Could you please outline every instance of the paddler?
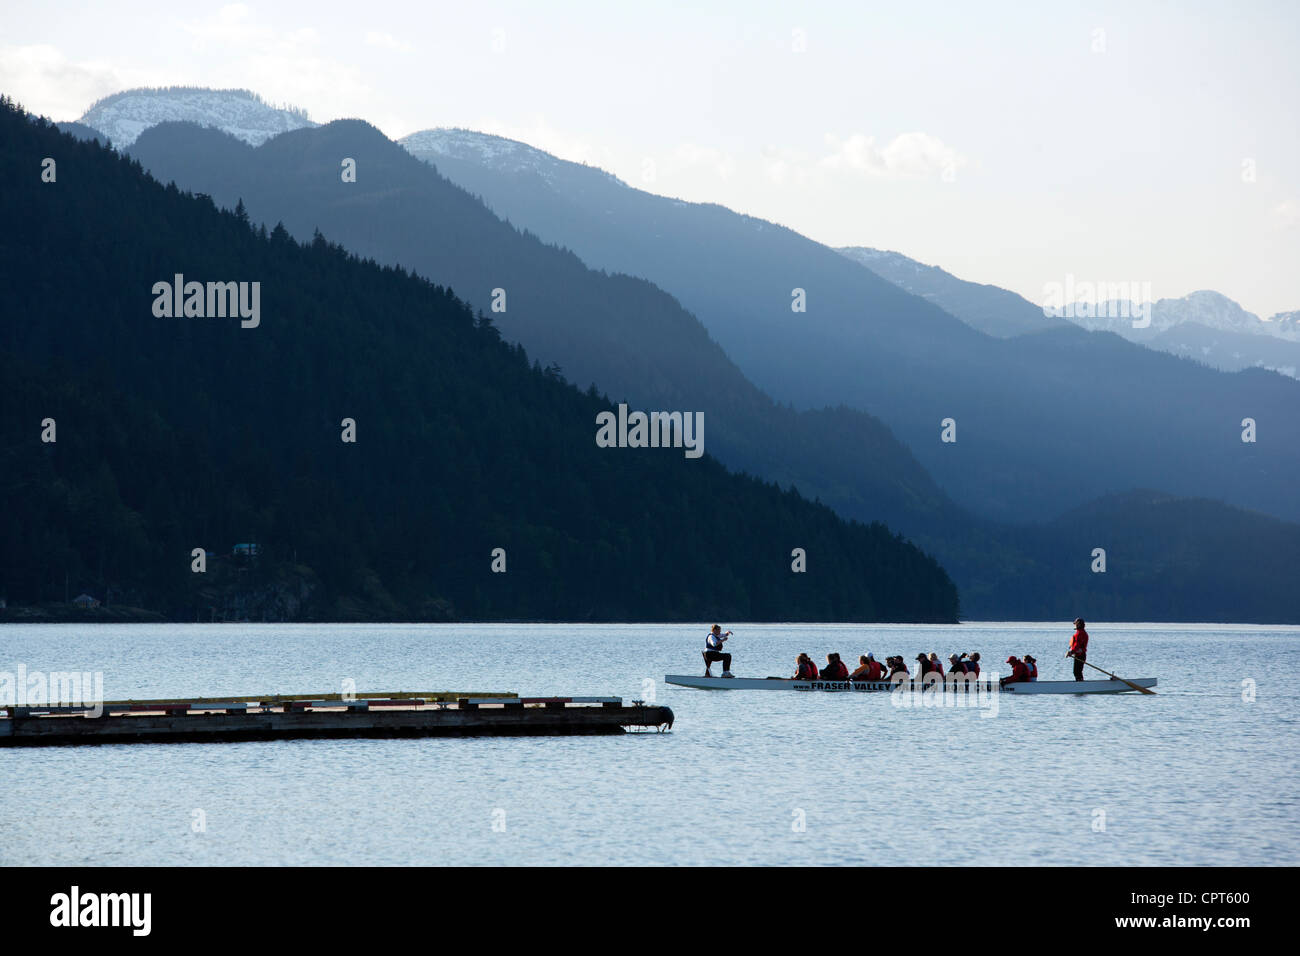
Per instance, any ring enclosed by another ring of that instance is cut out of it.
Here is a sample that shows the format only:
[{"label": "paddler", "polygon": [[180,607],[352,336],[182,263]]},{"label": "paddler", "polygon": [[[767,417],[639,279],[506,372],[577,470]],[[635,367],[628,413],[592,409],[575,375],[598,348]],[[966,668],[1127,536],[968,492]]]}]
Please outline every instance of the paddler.
[{"label": "paddler", "polygon": [[1085,621],[1080,617],[1074,621],[1075,630],[1066,657],[1074,659],[1074,677],[1076,681],[1084,681],[1083,672],[1089,638],[1085,628]]},{"label": "paddler", "polygon": [[1027,679],[1032,682],[1038,680],[1038,669],[1036,665],[1036,659],[1027,654],[1022,658],[1027,670]]},{"label": "paddler", "polygon": [[937,673],[940,678],[944,678],[944,669],[936,652],[931,652],[929,660],[931,669],[932,671]]},{"label": "paddler", "polygon": [[818,671],[816,666],[807,653],[800,653],[796,660],[796,671],[794,675],[794,679],[799,680],[813,680],[818,678]]},{"label": "paddler", "polygon": [[706,637],[706,648],[703,653],[706,666],[705,677],[711,677],[711,663],[716,662],[721,662],[723,667],[722,678],[731,678],[735,675],[730,672],[731,654],[723,652],[723,645],[732,633],[729,629],[724,635],[719,624],[714,624]]},{"label": "paddler", "polygon": [[849,676],[852,680],[875,681],[881,680],[884,674],[884,667],[875,660],[872,652],[868,651],[866,655],[860,656],[860,666]]},{"label": "paddler", "polygon": [[842,661],[839,654],[834,652],[827,653],[827,661],[826,665],[821,672],[821,677],[826,680],[846,680],[849,676],[849,672],[846,665]]},{"label": "paddler", "polygon": [[1000,685],[1003,686],[1010,683],[1025,682],[1029,680],[1028,670],[1025,664],[1013,655],[1008,658],[1006,663],[1012,665],[1012,675],[1000,677]]}]

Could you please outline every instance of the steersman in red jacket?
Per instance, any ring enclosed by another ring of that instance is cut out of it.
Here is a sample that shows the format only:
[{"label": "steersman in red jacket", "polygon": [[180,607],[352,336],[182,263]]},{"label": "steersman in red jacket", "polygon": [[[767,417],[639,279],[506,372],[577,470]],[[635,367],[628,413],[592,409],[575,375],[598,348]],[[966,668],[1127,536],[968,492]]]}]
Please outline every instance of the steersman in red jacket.
[{"label": "steersman in red jacket", "polygon": [[1089,638],[1085,628],[1085,622],[1081,618],[1074,621],[1075,632],[1072,637],[1069,649],[1066,656],[1074,659],[1074,676],[1076,681],[1084,680],[1083,672]]}]

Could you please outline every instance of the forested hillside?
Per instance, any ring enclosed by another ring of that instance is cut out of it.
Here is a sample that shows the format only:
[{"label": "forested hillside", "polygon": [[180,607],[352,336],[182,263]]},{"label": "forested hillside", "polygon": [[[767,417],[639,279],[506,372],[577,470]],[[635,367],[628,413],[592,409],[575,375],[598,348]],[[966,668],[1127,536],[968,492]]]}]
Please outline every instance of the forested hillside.
[{"label": "forested hillside", "polygon": [[[937,563],[883,527],[851,523],[787,490],[727,471],[710,456],[690,461],[677,449],[598,449],[594,420],[612,401],[535,364],[453,294],[405,271],[358,260],[322,237],[305,244],[145,176],[139,164],[29,118],[7,100],[0,112],[0,207],[5,309],[0,331],[3,407],[0,429],[6,532],[0,544],[0,591],[11,606],[54,601],[82,591],[192,619],[221,604],[251,616],[312,619],[706,619],[952,621],[958,615],[956,589]],[[260,322],[245,329],[237,317],[159,317],[152,287],[180,273],[189,281],[260,282]],[[213,552],[208,573],[190,570],[194,547]],[[793,548],[807,550],[807,572],[791,573]],[[506,551],[507,572],[490,571],[493,548]],[[57,180],[42,182],[42,159],[56,160]],[[343,419],[356,422],[356,442],[341,441]],[[45,419],[55,420],[57,441],[41,442]],[[257,544],[256,554],[232,554],[236,543]]]},{"label": "forested hillside", "polygon": [[[317,229],[349,250],[387,265],[399,265],[452,288],[470,304],[489,313],[508,341],[520,343],[544,365],[555,363],[581,388],[593,383],[613,397],[660,407],[704,410],[709,422],[709,448],[727,467],[797,487],[852,516],[879,520],[896,529],[905,521],[908,534],[953,522],[955,509],[914,457],[881,421],[857,409],[797,411],[775,402],[753,385],[699,322],[671,296],[644,279],[592,269],[571,252],[549,245],[501,220],[474,197],[362,121],[347,120],[281,135],[255,148],[222,131],[186,123],[164,123],[144,132],[129,150],[158,181],[211,195],[218,204],[232,209],[241,199],[255,222],[283,222],[292,236],[308,241]],[[342,182],[341,159],[355,161],[356,182]]]},{"label": "forested hillside", "polygon": [[[1077,542],[1028,512],[1015,521],[996,521],[952,504],[882,421],[842,405],[803,412],[776,404],[753,385],[678,301],[645,280],[590,269],[574,255],[496,218],[482,203],[360,121],[341,121],[281,135],[255,148],[225,132],[188,123],[163,123],[143,133],[130,150],[156,177],[211,196],[230,209],[242,200],[255,221],[284,221],[290,233],[308,240],[317,227],[350,250],[448,284],[488,309],[494,288],[503,291],[506,312],[492,314],[503,334],[578,381],[649,407],[701,408],[707,413],[709,449],[726,465],[813,495],[849,519],[884,522],[938,557],[961,591],[963,613],[977,619],[1074,617],[1075,599],[1090,595],[1112,615],[1132,619],[1160,607],[1162,619],[1292,620],[1300,613],[1300,602],[1281,598],[1280,571],[1262,575],[1253,589],[1222,589],[1205,580],[1194,603],[1184,602],[1186,580],[1201,580],[1208,566],[1253,564],[1261,542],[1242,513],[1221,502],[1197,501],[1193,508],[1227,532],[1213,541],[1181,535],[1177,508],[1154,511],[1140,543],[1130,537],[1134,507],[1111,495],[1091,508],[1087,542]],[[550,197],[559,184],[599,186],[616,210],[628,192],[669,211],[665,219],[644,223],[647,261],[667,252],[647,237],[677,226],[676,217],[706,212],[639,193],[598,172],[528,154],[535,171],[504,180],[518,186],[518,197]],[[1085,502],[1091,482],[1122,465],[1153,485],[1165,459],[1148,454],[1142,461],[1084,458],[1062,478],[1018,472],[1010,460],[1002,465],[1001,481],[1007,488],[1026,479],[1054,496],[1064,490]],[[1066,351],[1028,367],[1032,389],[1047,388],[1069,362],[1070,343],[1043,342],[1038,349]],[[1143,352],[1109,336],[1097,338],[1098,363],[1124,375]],[[1183,412],[1163,408],[1154,382],[1144,382],[1140,408],[1175,421]],[[1088,556],[1094,546],[1110,547],[1114,560],[1109,574],[1093,576]],[[962,414],[956,444],[943,446],[953,456],[968,455],[973,423]],[[986,389],[990,399],[1011,401],[1019,386],[1009,377]],[[1281,523],[1274,544],[1300,539],[1300,526]],[[356,182],[342,182],[340,157],[355,160]],[[1057,392],[1099,388],[1097,381],[1067,381]],[[1260,460],[1259,446],[1237,444],[1229,452]],[[736,217],[717,206],[709,214],[720,223]],[[972,390],[964,407],[979,407],[985,399]],[[1021,400],[1026,416],[1048,414]],[[912,386],[898,389],[903,400],[918,393]],[[717,254],[726,257],[727,240],[720,236]]]}]

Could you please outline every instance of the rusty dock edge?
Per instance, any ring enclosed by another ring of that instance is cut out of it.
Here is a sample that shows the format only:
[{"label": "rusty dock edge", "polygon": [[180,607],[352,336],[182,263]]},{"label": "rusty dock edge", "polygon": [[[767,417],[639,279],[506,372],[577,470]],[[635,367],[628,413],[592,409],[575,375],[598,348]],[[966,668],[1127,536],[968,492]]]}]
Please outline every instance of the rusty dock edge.
[{"label": "rusty dock edge", "polygon": [[122,702],[120,706],[106,705],[98,717],[75,708],[7,708],[0,716],[0,746],[50,746],[95,744],[259,741],[293,739],[580,735],[623,734],[627,728],[670,729],[674,716],[670,708],[634,702],[625,706],[620,698],[527,698],[460,697],[453,702],[435,697],[424,699],[297,700],[220,702]]}]

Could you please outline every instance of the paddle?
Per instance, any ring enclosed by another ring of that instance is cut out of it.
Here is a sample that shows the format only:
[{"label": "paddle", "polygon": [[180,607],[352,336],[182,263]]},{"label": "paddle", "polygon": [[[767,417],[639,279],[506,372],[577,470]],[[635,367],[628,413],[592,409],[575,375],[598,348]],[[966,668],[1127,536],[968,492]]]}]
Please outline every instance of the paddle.
[{"label": "paddle", "polygon": [[1155,691],[1118,676],[1103,669],[1083,659],[1082,663],[1099,671],[1112,679],[1126,684],[1130,687],[1145,694],[1152,695],[1156,695]]}]

